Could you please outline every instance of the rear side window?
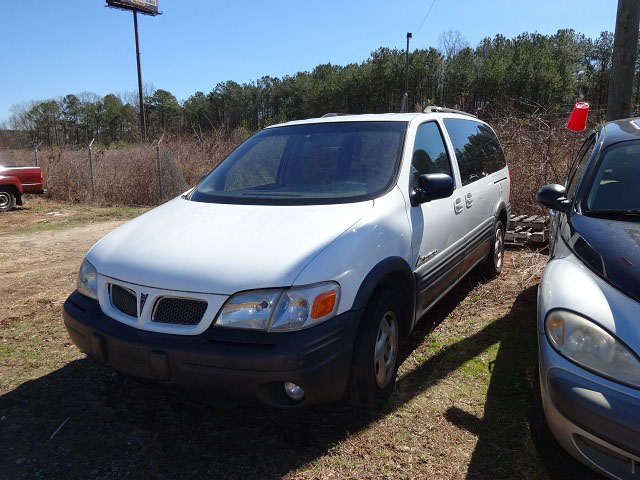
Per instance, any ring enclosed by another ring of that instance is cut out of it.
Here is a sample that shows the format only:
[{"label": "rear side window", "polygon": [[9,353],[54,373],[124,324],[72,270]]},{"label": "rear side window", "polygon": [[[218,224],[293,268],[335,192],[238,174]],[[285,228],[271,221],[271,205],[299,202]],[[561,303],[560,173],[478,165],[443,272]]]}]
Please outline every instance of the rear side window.
[{"label": "rear side window", "polygon": [[496,135],[490,127],[484,124],[478,124],[478,131],[482,138],[483,142],[483,149],[485,157],[484,170],[489,174],[494,173],[506,167],[506,162],[504,154]]},{"label": "rear side window", "polygon": [[410,188],[413,189],[418,185],[418,176],[425,174],[440,173],[452,176],[452,172],[449,157],[447,153],[441,131],[436,122],[431,121],[420,125],[417,130],[412,160],[412,164],[410,182]]},{"label": "rear side window", "polygon": [[483,177],[491,174],[505,167],[506,163],[503,152],[493,131],[487,126],[479,122],[463,119],[445,119],[444,123],[453,144],[461,175],[462,184],[467,185]]}]

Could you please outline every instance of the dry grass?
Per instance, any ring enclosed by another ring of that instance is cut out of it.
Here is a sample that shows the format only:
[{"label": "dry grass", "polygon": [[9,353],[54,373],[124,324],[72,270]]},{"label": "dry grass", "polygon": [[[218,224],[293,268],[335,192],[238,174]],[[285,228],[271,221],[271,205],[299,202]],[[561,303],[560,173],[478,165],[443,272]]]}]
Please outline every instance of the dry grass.
[{"label": "dry grass", "polygon": [[[88,148],[82,150],[65,148],[41,149],[39,153],[39,163],[42,168],[48,197],[53,199],[72,202],[92,203],[100,205],[154,205],[159,204],[156,146],[148,142],[110,148],[99,145],[93,146],[94,186],[96,194],[92,195]],[[180,194],[201,177],[220,163],[245,137],[241,132],[227,132],[217,131],[199,140],[177,136],[166,136],[161,143],[161,163],[164,200]],[[17,149],[0,151],[0,164],[21,165],[34,165],[34,154],[32,150]]]},{"label": "dry grass", "polygon": [[[190,478],[380,479],[465,478],[591,478],[595,476],[559,451],[540,456],[530,438],[527,422],[536,353],[536,285],[547,258],[533,251],[507,251],[504,274],[489,283],[476,275],[463,280],[417,327],[404,346],[397,387],[386,408],[378,412],[364,412],[339,404],[289,411],[250,408],[222,409],[205,406],[172,396],[157,387],[132,381],[84,357],[69,341],[61,321],[62,302],[74,286],[76,270],[87,248],[118,222],[103,223],[76,224],[60,230],[11,233],[1,236],[4,248],[0,253],[3,277],[0,292],[0,477],[9,479],[56,478],[126,479],[133,478],[185,479]],[[46,217],[46,211],[18,209],[13,216]],[[44,209],[63,211],[69,206],[47,204]],[[48,438],[66,418],[70,419],[53,439]],[[6,216],[1,216],[0,231],[4,229]]]},{"label": "dry grass", "polygon": [[[520,214],[547,214],[546,210],[535,202],[535,194],[540,187],[549,183],[563,183],[571,163],[586,137],[587,132],[573,132],[566,128],[567,117],[563,116],[536,113],[525,117],[514,115],[488,120],[495,130],[502,144],[512,176],[512,200],[514,211]],[[588,128],[593,128],[604,119],[595,112],[589,119]]]}]

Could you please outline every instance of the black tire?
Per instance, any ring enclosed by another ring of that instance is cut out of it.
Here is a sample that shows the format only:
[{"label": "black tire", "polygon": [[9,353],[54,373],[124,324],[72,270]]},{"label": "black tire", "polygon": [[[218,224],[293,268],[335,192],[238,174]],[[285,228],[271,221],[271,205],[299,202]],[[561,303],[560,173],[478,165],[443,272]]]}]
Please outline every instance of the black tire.
[{"label": "black tire", "polygon": [[541,393],[539,371],[539,363],[537,359],[533,382],[533,396],[530,409],[530,432],[535,445],[539,451],[551,449],[555,449],[557,443],[548,425],[544,412]]},{"label": "black tire", "polygon": [[14,194],[8,191],[4,190],[0,190],[0,212],[7,212],[11,210],[15,207],[15,198]]},{"label": "black tire", "polygon": [[347,400],[356,406],[370,408],[380,408],[387,402],[393,390],[397,374],[399,359],[400,334],[404,311],[400,295],[389,288],[379,288],[372,296],[366,308],[355,340],[352,364],[349,382],[346,393]]},{"label": "black tire", "polygon": [[490,251],[485,261],[481,265],[482,274],[489,279],[496,277],[501,273],[504,263],[504,245],[505,229],[501,220],[498,220],[495,225],[494,234]]}]

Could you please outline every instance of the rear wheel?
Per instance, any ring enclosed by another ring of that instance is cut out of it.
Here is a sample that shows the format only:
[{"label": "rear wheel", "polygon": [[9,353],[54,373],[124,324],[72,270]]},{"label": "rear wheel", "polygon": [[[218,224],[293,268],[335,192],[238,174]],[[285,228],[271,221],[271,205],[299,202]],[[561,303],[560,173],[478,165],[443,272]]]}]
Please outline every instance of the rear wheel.
[{"label": "rear wheel", "polygon": [[400,341],[401,321],[404,310],[398,294],[392,290],[383,287],[375,292],[365,310],[358,332],[354,348],[352,368],[347,393],[348,400],[358,406],[378,408],[385,404],[394,389],[398,366],[398,353]]},{"label": "rear wheel", "polygon": [[12,192],[4,191],[5,190],[0,190],[0,212],[6,212],[12,210],[15,206],[15,198]]},{"label": "rear wheel", "polygon": [[504,262],[504,227],[502,221],[498,220],[496,223],[492,245],[490,252],[484,263],[482,265],[482,273],[488,278],[493,278],[499,275],[502,270]]}]

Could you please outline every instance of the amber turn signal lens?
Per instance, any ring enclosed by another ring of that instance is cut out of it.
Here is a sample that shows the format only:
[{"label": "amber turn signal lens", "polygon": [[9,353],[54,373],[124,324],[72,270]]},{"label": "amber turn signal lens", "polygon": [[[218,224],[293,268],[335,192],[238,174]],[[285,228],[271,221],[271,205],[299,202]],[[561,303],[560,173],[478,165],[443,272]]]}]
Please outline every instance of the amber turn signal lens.
[{"label": "amber turn signal lens", "polygon": [[564,344],[564,320],[558,315],[552,312],[547,319],[547,328],[549,335],[553,341],[558,347],[562,347]]},{"label": "amber turn signal lens", "polygon": [[331,313],[334,309],[337,296],[336,290],[332,290],[321,294],[316,297],[313,304],[312,309],[311,316],[314,320],[325,316]]}]

